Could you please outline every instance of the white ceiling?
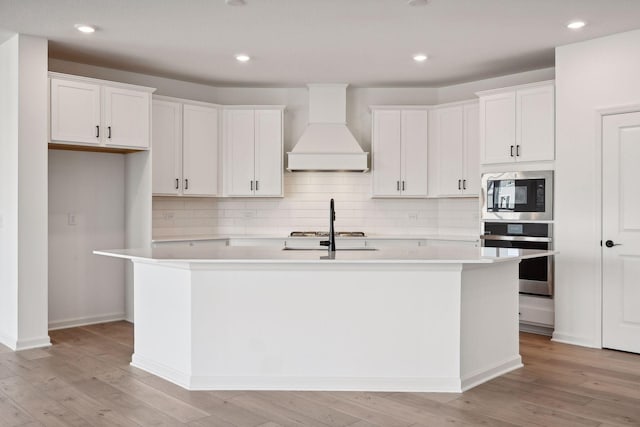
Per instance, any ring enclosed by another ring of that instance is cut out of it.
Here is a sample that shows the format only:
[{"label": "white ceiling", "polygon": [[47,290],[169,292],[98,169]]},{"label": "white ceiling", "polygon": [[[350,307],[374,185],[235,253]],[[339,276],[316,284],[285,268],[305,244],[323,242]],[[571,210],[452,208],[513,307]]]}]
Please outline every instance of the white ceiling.
[{"label": "white ceiling", "polygon": [[[50,57],[215,85],[274,86],[301,86],[308,82],[346,82],[358,86],[421,86],[434,87],[553,66],[555,46],[640,28],[640,0],[430,0],[426,6],[409,6],[406,0],[246,0],[246,6],[228,6],[221,0],[0,0],[0,35],[9,31],[42,36],[50,39]],[[94,24],[99,30],[91,35],[83,35],[73,28],[78,23]],[[578,31],[567,30],[566,24],[573,19],[584,19],[589,25]],[[431,58],[424,64],[416,64],[410,57],[417,52],[425,52]],[[233,58],[238,53],[247,53],[254,59],[244,65]]]}]

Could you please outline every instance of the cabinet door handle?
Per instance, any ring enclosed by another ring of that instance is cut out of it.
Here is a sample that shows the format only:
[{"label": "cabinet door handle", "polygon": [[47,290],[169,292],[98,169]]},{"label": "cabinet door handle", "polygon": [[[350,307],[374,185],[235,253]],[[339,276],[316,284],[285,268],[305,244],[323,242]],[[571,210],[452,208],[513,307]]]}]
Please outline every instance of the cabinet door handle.
[{"label": "cabinet door handle", "polygon": [[99,125],[96,125],[96,138],[99,138],[100,134],[100,130]]},{"label": "cabinet door handle", "polygon": [[405,191],[405,182],[403,179],[402,184],[402,191]]},{"label": "cabinet door handle", "polygon": [[466,187],[466,179],[463,179],[463,190],[464,190],[468,189]]},{"label": "cabinet door handle", "polygon": [[250,183],[250,190],[253,191],[254,189],[253,180],[251,180]]},{"label": "cabinet door handle", "polygon": [[400,181],[397,181],[397,191],[400,191]]},{"label": "cabinet door handle", "polygon": [[111,139],[111,126],[108,126],[108,139]]},{"label": "cabinet door handle", "polygon": [[516,145],[516,156],[519,157],[520,155],[520,145]]},{"label": "cabinet door handle", "polygon": [[188,190],[189,188],[189,183],[188,179],[185,179],[185,190]]},{"label": "cabinet door handle", "polygon": [[463,181],[459,179],[458,182],[458,190],[459,190],[463,189],[461,187],[461,181]]},{"label": "cabinet door handle", "polygon": [[510,148],[510,157],[514,157],[514,152],[513,154],[514,146],[515,145],[511,145]]},{"label": "cabinet door handle", "polygon": [[259,189],[259,182],[257,179],[255,182],[255,190],[258,191]]},{"label": "cabinet door handle", "polygon": [[179,188],[179,180],[177,177],[175,180],[175,189],[178,190]]}]

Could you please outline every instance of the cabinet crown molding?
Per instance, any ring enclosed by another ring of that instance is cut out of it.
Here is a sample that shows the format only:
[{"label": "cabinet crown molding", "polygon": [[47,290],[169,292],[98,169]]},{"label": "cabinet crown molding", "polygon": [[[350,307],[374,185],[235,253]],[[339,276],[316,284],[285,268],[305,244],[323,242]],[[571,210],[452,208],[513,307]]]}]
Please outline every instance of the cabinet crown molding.
[{"label": "cabinet crown molding", "polygon": [[479,91],[475,93],[477,97],[485,96],[507,92],[512,91],[526,89],[542,86],[553,85],[555,84],[555,80],[546,80],[543,81],[526,84],[499,88],[482,91]]},{"label": "cabinet crown molding", "polygon": [[76,81],[101,85],[112,87],[122,88],[144,92],[152,93],[156,91],[156,88],[149,87],[136,85],[125,83],[106,80],[98,79],[82,76],[68,74],[55,72],[48,72],[48,76],[50,79],[53,78],[65,80]]}]

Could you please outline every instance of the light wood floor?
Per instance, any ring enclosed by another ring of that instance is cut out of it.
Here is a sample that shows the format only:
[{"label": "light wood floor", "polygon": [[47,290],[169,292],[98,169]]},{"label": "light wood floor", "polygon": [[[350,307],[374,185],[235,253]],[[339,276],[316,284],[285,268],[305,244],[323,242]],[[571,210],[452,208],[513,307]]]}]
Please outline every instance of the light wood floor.
[{"label": "light wood floor", "polygon": [[545,337],[528,334],[521,334],[521,350],[525,367],[461,394],[415,393],[303,392],[190,392],[128,365],[132,351],[133,329],[127,322],[112,323],[50,332],[54,345],[47,350],[32,350],[14,353],[0,345],[0,426],[193,426],[259,426],[266,427],[289,426],[479,426],[640,426],[640,356],[619,352],[589,349],[553,343]]}]

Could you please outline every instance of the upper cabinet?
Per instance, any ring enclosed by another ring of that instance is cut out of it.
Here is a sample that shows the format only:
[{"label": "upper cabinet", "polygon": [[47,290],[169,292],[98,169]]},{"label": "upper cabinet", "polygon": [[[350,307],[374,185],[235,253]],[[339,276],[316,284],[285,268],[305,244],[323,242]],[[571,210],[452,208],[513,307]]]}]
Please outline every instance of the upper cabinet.
[{"label": "upper cabinet", "polygon": [[426,197],[427,193],[428,110],[424,108],[410,108],[372,107],[373,115],[372,124],[372,196],[377,197]]},{"label": "upper cabinet", "polygon": [[157,195],[202,196],[218,196],[219,144],[219,106],[215,105],[163,97],[154,97],[153,106],[152,156],[153,162],[153,193]]},{"label": "upper cabinet", "polygon": [[56,144],[89,146],[107,148],[116,148],[136,150],[148,150],[150,145],[151,94],[155,89],[55,73],[50,73],[50,142]]},{"label": "upper cabinet", "polygon": [[545,161],[554,160],[555,154],[555,93],[553,81],[548,81],[540,83],[478,93],[480,100],[480,143],[481,163],[486,164]]},{"label": "upper cabinet", "polygon": [[480,181],[479,136],[479,126],[478,122],[479,108],[477,101],[468,102],[436,107],[430,111],[430,124],[429,155],[430,159],[429,172],[429,196],[440,197],[478,196],[479,192]]},{"label": "upper cabinet", "polygon": [[223,126],[224,152],[224,181],[225,195],[232,196],[259,197],[283,197],[283,116],[284,106],[270,106],[244,107],[237,107],[225,107]]}]

